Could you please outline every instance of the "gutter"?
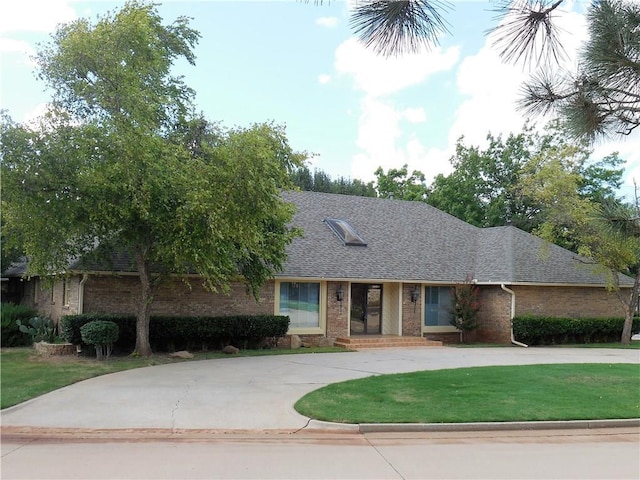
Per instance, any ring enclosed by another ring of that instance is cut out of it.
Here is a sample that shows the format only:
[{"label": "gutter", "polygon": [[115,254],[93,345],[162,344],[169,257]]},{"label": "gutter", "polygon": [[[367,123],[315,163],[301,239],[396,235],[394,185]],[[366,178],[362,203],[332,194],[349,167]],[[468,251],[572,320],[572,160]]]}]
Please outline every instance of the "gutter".
[{"label": "gutter", "polygon": [[84,286],[86,282],[88,279],[88,273],[83,273],[81,281],[79,282],[78,295],[78,299],[77,314],[82,314],[83,312],[84,294]]},{"label": "gutter", "polygon": [[523,347],[528,347],[528,345],[521,342],[516,341],[514,336],[513,327],[513,319],[515,316],[515,292],[506,287],[504,283],[500,284],[501,289],[511,295],[510,321],[510,335],[511,343]]}]

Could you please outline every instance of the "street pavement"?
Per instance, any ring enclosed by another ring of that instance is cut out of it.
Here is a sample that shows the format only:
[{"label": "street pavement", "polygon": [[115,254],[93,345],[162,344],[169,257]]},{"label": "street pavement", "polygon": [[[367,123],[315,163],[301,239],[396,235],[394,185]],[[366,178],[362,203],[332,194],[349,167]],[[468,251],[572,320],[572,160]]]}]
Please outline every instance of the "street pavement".
[{"label": "street pavement", "polygon": [[142,429],[178,432],[185,430],[232,431],[261,431],[298,432],[304,429],[350,429],[344,426],[311,421],[294,410],[293,404],[305,394],[327,384],[379,374],[478,366],[556,363],[640,363],[640,350],[571,348],[469,348],[430,347],[410,349],[389,349],[342,353],[309,354],[229,358],[170,364],[126,371],[94,378],[69,386],[0,412],[3,432],[36,429],[79,429],[83,430],[128,429]]},{"label": "street pavement", "polygon": [[65,441],[55,438],[2,438],[2,480],[49,479],[181,479],[379,479],[631,479],[636,480],[640,474],[640,452],[638,448],[638,429],[617,429],[529,432],[446,432],[412,434],[401,433],[355,434],[228,434],[158,440],[139,438],[86,439],[81,437]]}]

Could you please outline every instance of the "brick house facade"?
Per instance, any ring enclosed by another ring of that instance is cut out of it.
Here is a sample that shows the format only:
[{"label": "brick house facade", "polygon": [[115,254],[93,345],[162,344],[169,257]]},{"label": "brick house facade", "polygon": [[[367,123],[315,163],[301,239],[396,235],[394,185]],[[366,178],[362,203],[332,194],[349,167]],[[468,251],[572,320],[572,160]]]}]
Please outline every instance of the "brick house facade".
[{"label": "brick house facade", "polygon": [[[257,299],[247,294],[241,281],[232,284],[229,294],[212,293],[206,290],[196,276],[189,278],[189,286],[179,278],[162,285],[154,296],[153,315],[218,316],[244,314],[285,314],[291,317],[290,334],[297,334],[310,343],[330,344],[335,338],[373,334],[419,337],[447,342],[458,342],[461,334],[447,322],[451,287],[470,278],[480,291],[479,328],[466,338],[473,341],[507,343],[511,341],[511,320],[513,316],[525,314],[578,317],[624,316],[623,305],[617,294],[606,289],[609,279],[589,269],[572,253],[510,226],[483,229],[472,226],[423,203],[306,192],[289,192],[284,197],[298,208],[293,222],[305,232],[290,245],[284,270],[262,287]],[[17,272],[11,280],[22,282],[23,302],[34,306],[43,314],[55,319],[67,314],[87,312],[132,314],[136,312],[140,289],[137,274],[132,271],[130,262],[122,261],[112,273],[93,269],[90,274],[71,264],[67,279],[48,284],[35,277],[21,281]],[[620,284],[627,289],[633,280],[620,275]]]}]

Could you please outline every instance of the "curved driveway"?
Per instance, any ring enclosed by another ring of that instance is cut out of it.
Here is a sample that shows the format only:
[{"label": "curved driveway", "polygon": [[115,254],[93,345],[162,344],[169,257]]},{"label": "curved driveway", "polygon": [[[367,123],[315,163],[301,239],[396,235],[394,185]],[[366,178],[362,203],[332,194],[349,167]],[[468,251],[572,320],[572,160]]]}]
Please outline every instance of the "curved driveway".
[{"label": "curved driveway", "polygon": [[270,429],[296,431],[308,425],[308,419],[296,413],[292,406],[301,396],[326,384],[379,374],[476,366],[554,363],[640,363],[640,350],[569,348],[428,348],[390,349],[343,353],[310,354],[231,358],[179,363],[126,371],[95,378],[72,385],[2,411],[2,426],[23,427],[101,429],[166,429],[265,430]]}]

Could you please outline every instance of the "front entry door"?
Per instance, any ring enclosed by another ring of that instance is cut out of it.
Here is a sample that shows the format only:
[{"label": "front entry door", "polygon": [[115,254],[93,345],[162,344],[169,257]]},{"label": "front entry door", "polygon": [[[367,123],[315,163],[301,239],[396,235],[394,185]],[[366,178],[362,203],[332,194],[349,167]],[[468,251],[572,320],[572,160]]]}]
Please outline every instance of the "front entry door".
[{"label": "front entry door", "polygon": [[350,335],[380,334],[382,325],[382,285],[378,284],[351,284]]}]

